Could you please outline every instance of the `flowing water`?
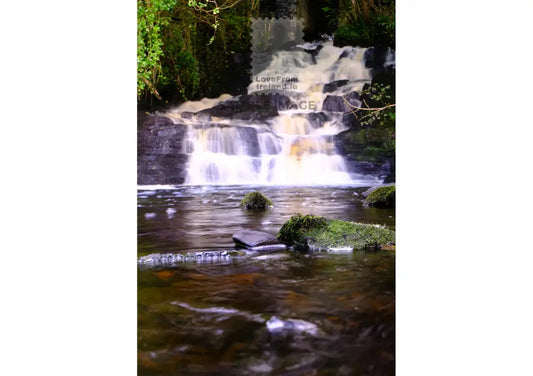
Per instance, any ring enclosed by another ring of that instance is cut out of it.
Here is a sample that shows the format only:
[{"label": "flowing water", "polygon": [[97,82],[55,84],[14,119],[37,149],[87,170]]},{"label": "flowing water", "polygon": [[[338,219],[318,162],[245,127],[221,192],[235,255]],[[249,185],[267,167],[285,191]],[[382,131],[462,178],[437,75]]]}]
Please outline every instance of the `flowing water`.
[{"label": "flowing water", "polygon": [[[303,45],[295,50],[274,52],[270,63],[265,70],[253,78],[248,89],[249,94],[261,95],[275,87],[292,102],[290,108],[280,109],[278,115],[266,119],[256,120],[211,116],[199,112],[213,107],[222,102],[226,103],[240,100],[225,94],[218,98],[185,103],[163,114],[177,123],[187,127],[183,151],[188,157],[186,185],[220,185],[243,184],[278,185],[315,185],[376,184],[380,182],[375,176],[356,174],[349,170],[346,160],[335,149],[334,136],[347,129],[343,121],[343,113],[328,107],[328,112],[322,107],[327,96],[340,97],[353,92],[360,92],[364,84],[371,81],[370,69],[365,67],[365,48],[335,47],[329,42]],[[341,80],[343,85],[323,91],[326,84]],[[392,51],[387,58],[387,64],[394,64]],[[319,50],[315,55],[309,51]]]},{"label": "flowing water", "polygon": [[[218,98],[185,103],[163,114],[187,129],[179,152],[187,156],[185,185],[138,187],[138,369],[140,375],[393,375],[394,369],[395,253],[391,251],[299,254],[289,250],[265,252],[236,252],[231,234],[243,229],[253,229],[276,234],[284,222],[296,213],[321,215],[328,218],[385,225],[394,228],[394,210],[369,208],[362,205],[360,195],[364,188],[382,182],[374,176],[355,174],[335,148],[335,136],[345,130],[342,110],[323,106],[328,95],[339,97],[360,91],[371,78],[370,70],[365,67],[365,48],[336,48],[329,41],[273,53],[267,67],[252,80],[247,93],[259,95],[280,81],[292,106],[281,109],[273,116],[213,116],[208,112],[216,105],[242,99],[224,95]],[[258,189],[273,201],[275,207],[266,211],[248,211],[240,209],[239,204],[244,195]],[[394,64],[393,54],[389,54],[386,64]],[[337,81],[326,90],[325,85]]]},{"label": "flowing water", "polygon": [[[265,253],[252,253],[224,258],[202,257],[169,264],[140,265],[138,273],[138,370],[141,375],[394,375],[395,255],[393,251],[300,254],[288,250]],[[394,210],[369,208],[361,205],[357,195],[365,189],[351,186],[277,187],[226,186],[138,187],[138,257],[155,253],[185,254],[192,251],[222,251],[235,249],[231,235],[242,228],[250,228],[275,234],[286,220],[295,213],[322,215],[331,218],[387,225],[394,229]],[[274,207],[266,211],[246,211],[238,206],[245,193],[258,189],[265,193],[274,203]]]}]

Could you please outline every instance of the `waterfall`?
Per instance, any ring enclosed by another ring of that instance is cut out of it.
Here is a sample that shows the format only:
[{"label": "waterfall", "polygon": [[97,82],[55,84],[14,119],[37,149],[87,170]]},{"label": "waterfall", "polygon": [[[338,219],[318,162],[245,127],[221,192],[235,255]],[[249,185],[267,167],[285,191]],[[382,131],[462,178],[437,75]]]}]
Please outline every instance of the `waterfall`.
[{"label": "waterfall", "polygon": [[[361,91],[363,85],[371,80],[370,69],[365,68],[365,48],[334,47],[331,41],[311,44],[306,43],[288,51],[275,51],[267,67],[253,78],[246,96],[234,97],[225,94],[218,98],[185,103],[164,114],[188,129],[182,146],[188,157],[187,174],[184,184],[197,185],[222,185],[243,184],[266,185],[334,185],[376,183],[375,177],[350,173],[346,160],[335,150],[335,136],[348,128],[343,123],[343,114],[347,110],[340,108],[349,96]],[[285,101],[281,103],[273,100],[273,90]],[[388,64],[394,63],[389,59]]]}]

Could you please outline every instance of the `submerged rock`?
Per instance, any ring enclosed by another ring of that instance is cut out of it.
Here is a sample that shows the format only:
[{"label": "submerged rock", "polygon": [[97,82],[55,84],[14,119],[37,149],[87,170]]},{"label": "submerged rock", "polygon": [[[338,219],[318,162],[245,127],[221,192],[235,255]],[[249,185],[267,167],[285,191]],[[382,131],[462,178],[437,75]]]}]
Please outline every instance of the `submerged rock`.
[{"label": "submerged rock", "polygon": [[242,200],[240,204],[241,208],[248,209],[267,209],[272,206],[272,202],[265,196],[259,192],[251,192],[247,194]]},{"label": "submerged rock", "polygon": [[269,233],[253,230],[249,230],[245,229],[233,234],[232,238],[238,247],[244,247],[253,250],[260,251],[281,250],[287,247],[282,243],[273,235]]},{"label": "submerged rock", "polygon": [[279,240],[292,245],[298,250],[305,251],[321,251],[358,250],[368,248],[381,248],[382,246],[395,241],[395,232],[382,226],[367,224],[347,222],[346,221],[327,219],[322,217],[309,215],[296,214],[292,217],[283,225],[278,234]]},{"label": "submerged rock", "polygon": [[222,251],[203,251],[183,253],[155,253],[143,256],[138,259],[138,265],[141,267],[151,267],[170,266],[178,263],[189,262],[203,263],[204,262],[224,262],[230,259],[231,256],[237,256],[241,254],[234,250],[226,250]]}]

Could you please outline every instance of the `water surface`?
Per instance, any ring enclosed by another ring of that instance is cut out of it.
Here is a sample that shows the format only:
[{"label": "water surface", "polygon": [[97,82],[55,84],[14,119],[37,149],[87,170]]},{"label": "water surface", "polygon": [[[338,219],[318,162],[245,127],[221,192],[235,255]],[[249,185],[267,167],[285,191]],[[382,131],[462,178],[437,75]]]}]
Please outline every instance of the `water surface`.
[{"label": "water surface", "polygon": [[[393,375],[394,370],[395,255],[392,251],[304,254],[286,251],[231,258],[223,262],[187,262],[162,267],[138,268],[138,368],[141,375]],[[363,189],[353,187],[263,187],[259,188],[274,202],[274,208],[265,212],[244,211],[239,208],[241,198],[255,187],[235,186],[231,187],[181,187],[138,191],[139,256],[155,252],[171,252],[182,253],[194,250],[233,249],[232,233],[243,228],[251,228],[275,234],[286,220],[295,213],[322,215],[331,218],[394,226],[394,211],[363,207],[354,195]]]}]

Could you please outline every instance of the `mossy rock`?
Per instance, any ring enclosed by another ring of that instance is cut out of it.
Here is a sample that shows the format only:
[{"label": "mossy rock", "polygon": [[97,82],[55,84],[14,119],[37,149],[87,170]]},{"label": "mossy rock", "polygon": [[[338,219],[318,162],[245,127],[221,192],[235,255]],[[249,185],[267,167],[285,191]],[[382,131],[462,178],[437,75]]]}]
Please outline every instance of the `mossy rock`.
[{"label": "mossy rock", "polygon": [[370,193],[366,199],[366,203],[370,206],[380,208],[395,208],[395,185],[391,185],[389,186],[379,187]]},{"label": "mossy rock", "polygon": [[281,228],[278,234],[278,239],[283,242],[293,245],[297,250],[308,251],[322,251],[338,249],[343,249],[360,250],[370,248],[378,248],[395,242],[395,232],[387,228],[380,226],[368,224],[355,223],[338,220],[327,219],[322,217],[308,215],[296,214],[287,221]]},{"label": "mossy rock", "polygon": [[272,203],[266,196],[259,192],[251,192],[246,194],[240,203],[240,207],[246,209],[266,209],[272,207]]}]

